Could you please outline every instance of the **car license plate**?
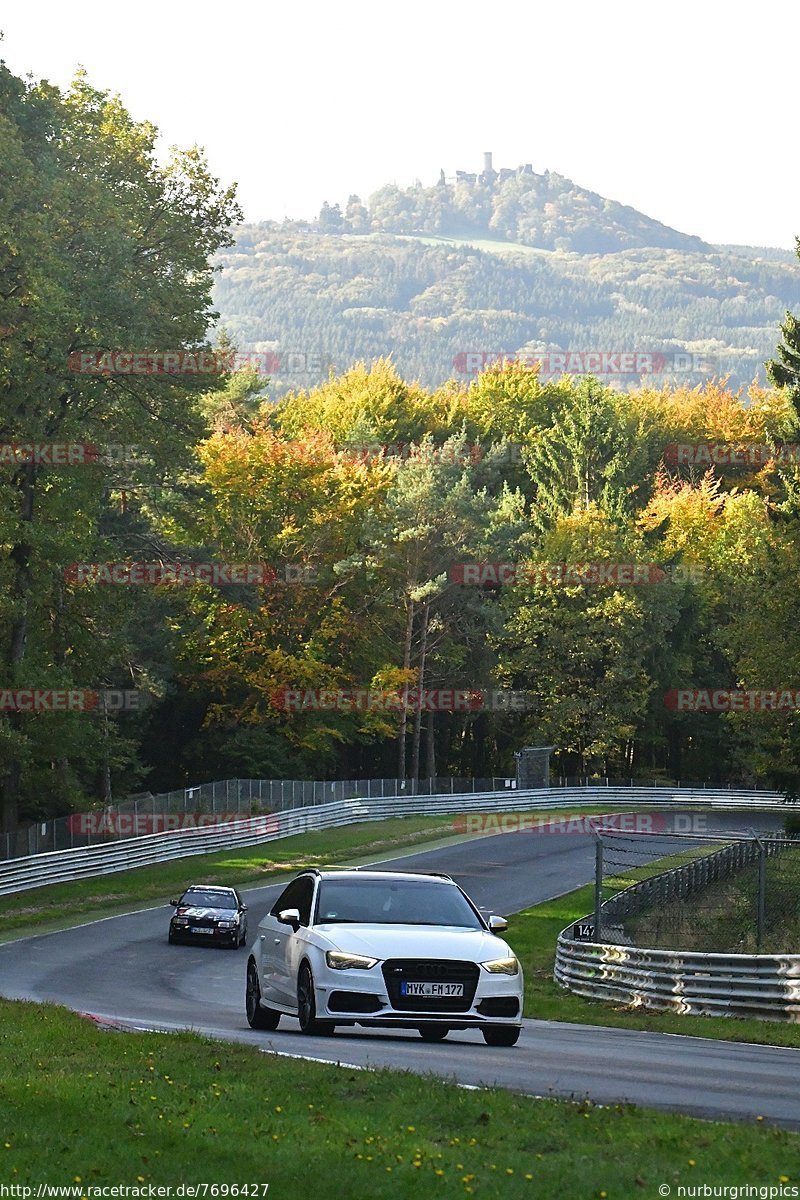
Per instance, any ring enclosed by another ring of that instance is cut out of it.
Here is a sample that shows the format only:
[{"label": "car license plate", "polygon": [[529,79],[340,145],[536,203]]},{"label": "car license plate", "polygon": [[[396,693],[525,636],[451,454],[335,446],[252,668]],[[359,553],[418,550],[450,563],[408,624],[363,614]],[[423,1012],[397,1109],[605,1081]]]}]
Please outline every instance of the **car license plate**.
[{"label": "car license plate", "polygon": [[211,928],[192,927],[190,932],[194,934],[208,935],[212,935],[215,931]]},{"label": "car license plate", "polygon": [[401,995],[408,996],[433,997],[463,997],[464,991],[464,983],[432,982],[423,982],[401,981]]}]

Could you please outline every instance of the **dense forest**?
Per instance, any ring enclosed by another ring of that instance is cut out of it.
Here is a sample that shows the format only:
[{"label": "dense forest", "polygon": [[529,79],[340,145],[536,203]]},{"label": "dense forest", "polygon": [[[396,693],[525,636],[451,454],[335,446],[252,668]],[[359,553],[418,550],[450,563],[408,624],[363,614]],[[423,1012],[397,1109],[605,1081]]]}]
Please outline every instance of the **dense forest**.
[{"label": "dense forest", "polygon": [[[792,253],[741,248],[690,249],[646,246],[604,253],[549,251],[483,240],[443,239],[424,235],[326,234],[267,223],[240,227],[235,246],[222,252],[214,296],[224,328],[244,354],[252,353],[270,397],[277,400],[288,391],[324,382],[332,369],[340,373],[357,362],[390,356],[401,374],[433,389],[452,378],[466,382],[475,372],[476,354],[486,361],[499,354],[540,363],[543,376],[560,374],[569,363],[556,364],[554,351],[625,353],[656,355],[658,384],[693,385],[724,377],[734,389],[765,381],[764,362],[773,353],[779,322],[800,303],[800,271]],[[640,385],[642,373],[613,366],[606,382],[627,390]],[[572,371],[583,372],[579,359]]]},{"label": "dense forest", "polygon": [[[0,656],[0,775],[4,827],[129,794],[226,777],[325,778],[508,773],[521,744],[553,744],[559,771],[800,786],[800,731],[794,706],[800,679],[800,500],[794,444],[799,442],[797,325],[787,319],[771,387],[654,379],[627,389],[515,362],[492,364],[473,376],[424,378],[434,363],[475,347],[520,349],[539,330],[567,329],[562,346],[659,349],[659,329],[691,347],[698,310],[730,341],[776,355],[779,309],[794,288],[798,268],[780,258],[666,246],[575,258],[567,251],[516,259],[374,234],[346,236],[242,226],[232,190],[221,188],[196,150],[158,164],[154,131],[80,77],[68,93],[16,78],[2,66],[0,140],[10,175],[0,212]],[[294,330],[293,350],[345,357],[344,366],[316,384],[275,395],[257,366],[198,373],[197,352],[213,351],[228,368],[270,334],[282,348]],[[23,689],[133,691],[147,701],[124,710],[22,710],[12,700]],[[598,323],[578,342],[580,305],[592,307]],[[83,372],[74,365],[112,353],[118,366]],[[502,701],[458,706],[446,700],[455,692]],[[642,325],[614,325],[622,306]],[[96,448],[59,456],[52,446]]]}]

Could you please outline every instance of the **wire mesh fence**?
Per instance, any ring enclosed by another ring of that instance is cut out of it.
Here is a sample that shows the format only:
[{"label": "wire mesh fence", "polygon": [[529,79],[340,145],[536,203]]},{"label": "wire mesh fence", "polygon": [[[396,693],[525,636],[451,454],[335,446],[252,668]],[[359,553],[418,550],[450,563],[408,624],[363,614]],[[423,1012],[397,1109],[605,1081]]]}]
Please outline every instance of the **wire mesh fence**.
[{"label": "wire mesh fence", "polygon": [[[437,777],[417,781],[386,778],[352,780],[314,780],[232,779],[209,782],[158,794],[144,793],[112,805],[41,821],[23,822],[15,833],[0,834],[0,861],[52,851],[100,844],[169,829],[186,828],[245,815],[260,815],[346,799],[408,797],[491,792],[517,788],[516,777]],[[685,791],[738,792],[732,785],[680,780],[585,775],[550,779],[551,788],[597,787],[616,788],[667,787]]]},{"label": "wire mesh fence", "polygon": [[439,777],[421,780],[379,779],[317,781],[312,780],[234,779],[205,783],[160,794],[147,793],[107,807],[24,825],[14,834],[0,835],[0,861],[51,851],[94,845],[163,831],[195,828],[244,816],[265,814],[349,799],[456,794],[499,791],[516,788],[516,780],[508,777],[478,778]]},{"label": "wire mesh fence", "polygon": [[665,787],[681,789],[722,791],[727,790],[733,792],[748,788],[749,785],[742,783],[720,783],[709,780],[698,780],[651,774],[634,776],[626,775],[611,775],[583,774],[551,776],[550,786],[570,788],[575,787],[600,787],[618,788]]},{"label": "wire mesh fence", "polygon": [[598,837],[595,876],[595,910],[590,941],[668,950],[716,953],[800,954],[800,839],[783,835],[672,834],[667,836],[605,833]]}]

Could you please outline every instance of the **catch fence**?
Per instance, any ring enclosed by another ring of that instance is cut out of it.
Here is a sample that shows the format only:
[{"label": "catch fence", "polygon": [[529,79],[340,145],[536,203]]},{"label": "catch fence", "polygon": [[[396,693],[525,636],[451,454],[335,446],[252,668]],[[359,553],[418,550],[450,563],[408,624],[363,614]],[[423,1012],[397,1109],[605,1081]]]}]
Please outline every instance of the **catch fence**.
[{"label": "catch fence", "polygon": [[[144,793],[109,806],[37,822],[24,822],[15,833],[0,834],[0,861],[42,853],[92,846],[166,830],[186,829],[203,826],[207,817],[230,818],[276,813],[345,800],[426,797],[516,791],[517,779],[511,776],[479,778],[465,777],[436,777],[416,781],[387,778],[348,780],[322,780],[232,779],[208,782],[157,794]],[[628,789],[632,792],[645,788],[674,789],[688,794],[694,792],[727,793],[733,798],[750,795],[780,799],[780,793],[769,791],[745,791],[728,785],[681,780],[586,776],[554,778],[550,788],[587,788]],[[179,824],[167,819],[180,816]]]},{"label": "catch fence", "polygon": [[672,835],[655,839],[640,835],[601,834],[597,836],[594,911],[560,933],[554,971],[557,982],[580,995],[621,1004],[671,1010],[688,1014],[741,1016],[800,1021],[800,839],[775,834]]},{"label": "catch fence", "polygon": [[[728,842],[723,835],[673,834],[671,839],[633,834],[604,834],[598,841],[595,880],[595,940],[663,949],[739,953],[800,950],[800,840],[775,833],[756,836],[736,836]],[[668,854],[669,868],[659,870]]]}]

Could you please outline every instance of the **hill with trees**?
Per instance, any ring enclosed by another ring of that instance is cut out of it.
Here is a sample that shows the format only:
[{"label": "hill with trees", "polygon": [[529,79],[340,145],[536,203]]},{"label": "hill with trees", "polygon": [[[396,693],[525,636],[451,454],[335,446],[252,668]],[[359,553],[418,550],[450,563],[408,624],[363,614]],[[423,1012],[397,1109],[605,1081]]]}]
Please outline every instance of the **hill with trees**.
[{"label": "hill with trees", "polygon": [[[539,175],[524,169],[443,180],[435,187],[383,187],[365,204],[354,194],[344,206],[325,204],[316,222],[264,222],[240,227],[235,246],[218,256],[222,270],[214,293],[223,326],[241,351],[265,355],[272,397],[325,380],[330,369],[343,372],[355,363],[390,356],[401,373],[430,387],[474,372],[475,356],[518,355],[527,362],[539,359],[545,376],[556,353],[655,354],[660,382],[682,384],[724,377],[736,388],[764,378],[764,363],[774,349],[779,322],[800,302],[800,269],[791,251],[729,246],[714,247],[587,190],[552,172]],[[624,389],[639,384],[641,375],[628,370],[604,380]]]},{"label": "hill with trees", "polygon": [[711,248],[699,238],[681,233],[632,208],[599,195],[554,172],[534,173],[531,164],[497,171],[491,165],[491,155],[487,155],[482,173],[457,172],[454,180],[446,180],[443,170],[435,187],[425,187],[420,183],[404,189],[390,183],[371,195],[366,208],[357,195],[351,195],[343,211],[339,205],[324,204],[314,228],[327,234],[358,234],[370,231],[394,234],[426,234],[447,237],[485,237],[544,249],[599,254],[646,247],[702,252]]}]

